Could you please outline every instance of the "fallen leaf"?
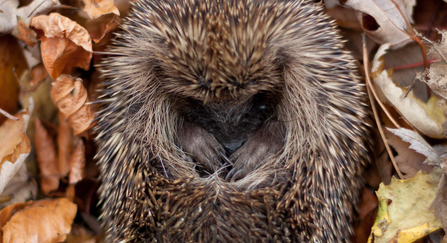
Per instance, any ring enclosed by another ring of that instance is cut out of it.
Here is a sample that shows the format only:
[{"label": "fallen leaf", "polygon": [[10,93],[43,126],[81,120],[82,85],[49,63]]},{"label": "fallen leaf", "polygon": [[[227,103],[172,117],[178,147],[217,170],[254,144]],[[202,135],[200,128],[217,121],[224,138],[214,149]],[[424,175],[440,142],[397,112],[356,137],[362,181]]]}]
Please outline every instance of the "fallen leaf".
[{"label": "fallen leaf", "polygon": [[57,140],[59,168],[60,174],[65,175],[70,171],[70,157],[73,149],[73,145],[70,125],[65,119],[62,113],[60,111],[58,114],[59,119],[59,123]]},{"label": "fallen leaf", "polygon": [[29,28],[29,23],[26,23],[26,20],[22,19],[23,18],[18,17],[17,22],[17,27],[13,30],[12,35],[23,41],[29,46],[33,47],[37,42],[37,36],[36,32],[30,29]]},{"label": "fallen leaf", "polygon": [[0,19],[0,33],[11,33],[13,30],[17,25],[17,17],[16,12],[19,5],[19,1],[17,0],[4,0],[6,1],[2,1],[2,3],[0,6],[0,12],[1,10]]},{"label": "fallen leaf", "polygon": [[38,164],[40,170],[41,178],[41,186],[42,190],[45,194],[49,194],[51,191],[56,190],[59,186],[59,179],[61,175],[59,172],[56,154],[55,144],[43,125],[41,123],[39,119],[35,119],[35,128],[34,145],[35,145]]},{"label": "fallen leaf", "polygon": [[19,170],[9,182],[6,186],[3,192],[0,196],[1,197],[7,196],[11,196],[11,200],[4,202],[0,203],[0,208],[3,208],[9,205],[17,203],[23,202],[28,199],[33,198],[37,195],[37,186],[34,181],[30,180],[30,176],[28,175],[27,168],[25,163],[23,163]]},{"label": "fallen leaf", "polygon": [[118,16],[114,15],[107,15],[94,20],[91,20],[87,21],[85,25],[95,43],[99,43],[104,37],[106,34],[114,30],[119,26],[120,20]]},{"label": "fallen leaf", "polygon": [[69,123],[74,130],[75,135],[79,134],[85,131],[91,127],[94,119],[94,115],[91,109],[91,106],[86,104],[88,102],[87,93],[85,89],[82,84],[82,80],[78,78],[76,79],[68,75],[61,75],[53,84],[51,92],[51,96],[53,101]]},{"label": "fallen leaf", "polygon": [[374,58],[372,70],[373,81],[380,92],[386,97],[386,101],[393,105],[396,109],[409,124],[416,129],[426,135],[433,138],[444,138],[442,124],[447,121],[446,117],[443,114],[444,108],[438,106],[439,97],[431,96],[427,103],[424,103],[413,95],[413,91],[410,91],[406,97],[403,96],[406,90],[398,86],[391,80],[391,76],[388,70],[383,70],[384,67],[382,57],[390,45],[386,44],[380,47]]},{"label": "fallen leaf", "polygon": [[[4,208],[0,211],[0,229],[8,222],[15,213],[19,211],[32,204],[34,203],[31,200],[30,202],[26,202],[16,203],[8,206]],[[4,243],[3,238],[3,232],[4,231],[0,230],[0,242]]]},{"label": "fallen leaf", "polygon": [[[402,0],[348,0],[344,2],[343,6],[347,6],[359,11],[357,16],[365,33],[372,39],[378,43],[382,44],[389,43],[394,48],[398,48],[412,41],[412,40],[405,30],[409,28],[406,23],[405,18],[411,20],[411,12],[408,12],[407,8]],[[397,3],[397,8],[396,6],[393,2]],[[403,17],[401,13],[406,14]]]},{"label": "fallen leaf", "polygon": [[65,198],[51,200],[50,199],[38,201],[18,212],[14,214],[2,229],[3,231],[3,243],[16,242],[62,242],[66,239],[66,235],[70,233],[72,223],[76,214],[77,208],[76,204],[70,202]]},{"label": "fallen leaf", "polygon": [[443,173],[441,179],[441,180],[438,186],[435,198],[432,203],[430,207],[430,209],[434,209],[435,216],[441,223],[444,230],[445,232],[447,229],[447,203],[446,205],[447,197],[447,182],[446,175],[447,174]]},{"label": "fallen leaf", "polygon": [[84,143],[82,139],[80,139],[78,144],[71,157],[70,162],[70,167],[69,183],[72,184],[76,184],[76,183],[84,178],[85,157],[85,148]]},{"label": "fallen leaf", "polygon": [[35,28],[43,31],[45,36],[40,37],[42,42],[41,45],[42,59],[50,75],[55,79],[62,73],[69,73],[73,67],[79,67],[85,70],[89,69],[92,56],[92,46],[91,39],[86,29],[66,17],[56,13],[53,13],[48,16],[43,15],[35,17],[31,20],[31,25]]},{"label": "fallen leaf", "polygon": [[419,172],[413,178],[406,180],[399,180],[393,177],[391,183],[387,187],[382,183],[376,193],[379,201],[379,208],[377,217],[368,242],[380,243],[397,242],[412,242],[440,228],[441,226],[440,222],[436,219],[433,211],[429,209],[430,205],[435,197],[436,191],[436,187],[439,182],[441,174],[439,170],[433,170],[430,174]]},{"label": "fallen leaf", "polygon": [[40,63],[32,68],[30,75],[30,81],[29,85],[31,86],[31,89],[35,90],[40,84],[48,75],[48,73],[42,63]]},{"label": "fallen leaf", "polygon": [[31,146],[30,141],[26,134],[26,131],[33,106],[30,106],[29,110],[20,112],[15,116],[19,118],[19,121],[7,120],[0,128],[0,164],[1,168],[0,173],[0,194],[2,193],[6,185],[14,176],[23,164],[25,160],[28,156],[31,150]]},{"label": "fallen leaf", "polygon": [[82,1],[85,3],[84,12],[85,10],[90,17],[90,18],[94,19],[99,17],[104,14],[113,13],[119,16],[120,15],[119,11],[114,4],[114,0],[84,0]]},{"label": "fallen leaf", "polygon": [[[9,35],[5,35],[0,37],[0,84],[0,108],[7,112],[11,114],[15,114],[18,110],[18,103],[20,90],[20,86],[16,76],[20,76],[27,67],[26,62],[24,57],[20,46],[17,41],[14,37]],[[0,126],[6,119],[4,116],[0,115]]]}]

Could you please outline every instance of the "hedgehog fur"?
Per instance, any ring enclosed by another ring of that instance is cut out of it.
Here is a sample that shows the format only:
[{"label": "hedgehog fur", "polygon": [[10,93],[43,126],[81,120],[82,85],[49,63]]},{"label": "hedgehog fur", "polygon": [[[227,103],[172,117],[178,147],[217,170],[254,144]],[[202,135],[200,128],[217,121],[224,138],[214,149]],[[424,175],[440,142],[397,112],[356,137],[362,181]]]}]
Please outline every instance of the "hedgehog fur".
[{"label": "hedgehog fur", "polygon": [[307,0],[137,0],[108,51],[109,55],[100,66],[104,81],[96,126],[98,153],[102,184],[100,191],[103,212],[102,217],[109,242],[349,242],[361,183],[361,171],[367,159],[366,139],[367,135],[367,108],[363,84],[359,84],[352,58],[343,48],[343,43],[334,25],[322,11],[322,6]]}]

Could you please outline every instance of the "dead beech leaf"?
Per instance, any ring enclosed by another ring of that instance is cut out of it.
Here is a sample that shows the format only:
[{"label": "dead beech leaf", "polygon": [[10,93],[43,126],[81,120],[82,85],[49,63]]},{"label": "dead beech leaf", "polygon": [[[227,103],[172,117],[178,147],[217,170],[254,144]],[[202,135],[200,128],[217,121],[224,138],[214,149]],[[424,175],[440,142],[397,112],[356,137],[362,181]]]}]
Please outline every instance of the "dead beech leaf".
[{"label": "dead beech leaf", "polygon": [[2,1],[2,3],[0,6],[0,11],[2,11],[0,15],[0,33],[10,33],[14,28],[17,24],[17,17],[16,12],[19,5],[19,1],[17,0],[11,0],[7,1]]},{"label": "dead beech leaf", "polygon": [[447,206],[446,202],[447,198],[447,180],[446,175],[447,174],[443,173],[441,180],[438,186],[435,198],[432,203],[433,204],[429,207],[434,210],[435,216],[441,223],[444,230],[447,230]]},{"label": "dead beech leaf", "polygon": [[82,80],[78,78],[76,79],[68,75],[60,75],[57,79],[53,84],[51,92],[51,96],[53,101],[69,123],[74,130],[75,135],[79,134],[85,131],[91,127],[94,119],[94,115],[91,109],[91,106],[86,104],[88,102],[87,93],[85,89],[82,84]]},{"label": "dead beech leaf", "polygon": [[50,199],[38,201],[18,212],[13,215],[3,228],[3,243],[15,242],[19,243],[26,242],[62,242],[66,239],[66,235],[70,232],[72,223],[76,214],[77,208],[76,204],[70,202],[65,198],[51,200]]},{"label": "dead beech leaf", "polygon": [[13,30],[12,35],[16,36],[19,39],[25,42],[28,46],[33,47],[37,42],[37,36],[36,32],[30,29],[29,28],[29,23],[26,23],[24,19],[23,19],[19,17],[17,19],[17,27]]},{"label": "dead beech leaf", "polygon": [[41,186],[42,190],[45,194],[49,194],[51,191],[56,190],[59,186],[59,179],[61,175],[59,172],[57,160],[56,155],[56,150],[55,145],[52,139],[44,127],[41,123],[39,119],[35,119],[35,128],[34,143],[36,150],[38,164],[42,178],[41,179]]},{"label": "dead beech leaf", "polygon": [[59,119],[58,136],[57,136],[59,169],[60,173],[63,175],[67,174],[70,170],[70,158],[72,151],[73,144],[72,140],[71,129],[70,125],[65,119],[62,113],[60,111],[58,114]]},{"label": "dead beech leaf", "polygon": [[3,208],[12,204],[23,202],[30,198],[34,198],[37,194],[37,186],[34,182],[30,177],[27,171],[27,168],[24,162],[18,171],[5,187],[5,188],[2,194],[0,194],[0,197],[6,197],[10,196],[12,200],[5,201],[0,203],[0,208]]},{"label": "dead beech leaf", "polygon": [[[31,200],[30,202],[26,202],[16,203],[8,206],[4,208],[0,211],[0,229],[8,222],[15,213],[19,211],[32,204],[34,203]],[[1,229],[0,232],[0,242],[3,242],[3,232]]]},{"label": "dead beech leaf", "polygon": [[7,183],[10,181],[20,168],[31,151],[31,146],[30,141],[26,134],[26,130],[33,107],[31,104],[29,111],[22,111],[15,116],[21,120],[17,121],[8,119],[0,128],[0,164],[1,168],[0,173],[0,194],[2,193]]},{"label": "dead beech leaf", "polygon": [[69,19],[56,13],[53,13],[48,16],[43,15],[35,17],[31,21],[31,26],[44,31],[44,35],[40,38],[42,42],[41,47],[42,59],[50,75],[55,79],[62,73],[69,73],[74,66],[79,67],[85,70],[89,69],[92,56],[92,46],[91,39],[86,29]]},{"label": "dead beech leaf", "polygon": [[32,68],[30,75],[30,81],[29,85],[32,87],[29,89],[37,89],[37,88],[44,79],[48,76],[48,72],[47,71],[42,63],[40,63]]},{"label": "dead beech leaf", "polygon": [[399,242],[412,242],[440,228],[441,224],[435,217],[434,213],[429,207],[435,197],[436,191],[441,175],[439,170],[434,169],[430,174],[418,172],[416,176],[407,180],[399,180],[393,177],[391,184],[386,186],[382,183],[376,193],[379,201],[379,208],[375,224],[372,228],[371,234],[368,242],[380,243]]},{"label": "dead beech leaf", "polygon": [[[411,12],[408,11],[409,8],[405,6],[403,0],[348,0],[344,2],[343,6],[349,6],[360,12],[357,15],[363,29],[369,37],[378,43],[382,44],[389,43],[394,48],[398,48],[412,41],[410,37],[405,31],[408,27],[403,16],[402,16],[401,12],[407,16],[404,17],[411,21]],[[396,3],[399,8],[398,10],[393,1]]]},{"label": "dead beech leaf", "polygon": [[107,15],[94,20],[90,20],[86,22],[86,27],[95,43],[99,43],[104,37],[106,34],[116,29],[119,24],[120,20],[118,16],[114,15]]},{"label": "dead beech leaf", "polygon": [[70,165],[71,169],[70,168],[69,183],[71,184],[75,184],[79,181],[83,179],[84,175],[85,159],[85,148],[84,143],[82,139],[80,139],[78,144],[71,157],[70,161]]},{"label": "dead beech leaf", "polygon": [[373,62],[372,73],[374,83],[378,89],[386,98],[385,102],[389,103],[395,107],[396,109],[409,124],[416,129],[426,135],[433,138],[444,138],[442,124],[447,121],[446,117],[443,114],[444,108],[438,106],[439,97],[431,96],[427,103],[422,102],[422,101],[414,96],[413,91],[410,91],[406,97],[404,97],[405,89],[397,86],[393,81],[389,72],[389,70],[383,70],[383,58],[382,58],[389,46],[388,44],[384,44],[378,50]]},{"label": "dead beech leaf", "polygon": [[430,172],[432,170],[433,166],[425,164],[426,158],[431,155],[432,151],[438,157],[436,153],[431,146],[424,141],[426,145],[430,146],[431,151],[424,151],[429,149],[422,146],[421,143],[414,138],[405,134],[410,132],[414,133],[413,131],[403,128],[399,129],[405,129],[403,132],[398,129],[391,129],[387,127],[388,131],[384,131],[388,141],[391,146],[395,149],[398,154],[395,158],[399,169],[404,173],[406,178],[410,178],[414,177],[419,170],[426,172]]},{"label": "dead beech leaf", "polygon": [[84,12],[85,10],[90,17],[90,18],[94,19],[106,14],[111,13],[113,13],[119,16],[120,15],[119,11],[115,5],[113,0],[82,0],[85,4]]}]

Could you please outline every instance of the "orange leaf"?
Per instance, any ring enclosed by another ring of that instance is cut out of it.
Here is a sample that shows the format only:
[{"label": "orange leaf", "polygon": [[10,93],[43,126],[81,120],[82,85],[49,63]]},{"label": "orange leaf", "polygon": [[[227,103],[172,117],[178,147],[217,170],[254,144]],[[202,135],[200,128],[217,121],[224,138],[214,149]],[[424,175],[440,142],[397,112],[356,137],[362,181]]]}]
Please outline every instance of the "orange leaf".
[{"label": "orange leaf", "polygon": [[44,15],[34,17],[31,21],[31,26],[37,29],[43,30],[44,34],[41,38],[42,43],[41,45],[42,59],[50,75],[55,79],[62,73],[69,73],[73,67],[79,67],[85,70],[89,69],[90,63],[92,56],[92,46],[91,39],[86,29],[79,25],[75,22],[57,13],[53,13],[48,16]]},{"label": "orange leaf", "polygon": [[9,180],[13,177],[22,165],[31,150],[31,146],[30,141],[25,132],[28,124],[29,118],[29,111],[23,111],[15,116],[20,118],[19,121],[7,120],[0,128],[0,165],[1,169],[0,176],[0,193],[3,192],[4,188]]},{"label": "orange leaf", "polygon": [[70,162],[71,170],[70,168],[69,183],[71,184],[75,184],[79,181],[83,179],[84,175],[85,159],[85,148],[83,140],[81,139],[71,157]]},{"label": "orange leaf", "polygon": [[62,242],[66,239],[66,235],[71,231],[71,227],[77,210],[76,204],[72,203],[66,198],[60,198],[62,199],[48,200],[44,200],[38,201],[33,204],[14,214],[2,229],[3,231],[3,243],[14,242]]},{"label": "orange leaf", "polygon": [[82,80],[78,78],[76,80],[72,77],[68,75],[60,75],[57,79],[53,84],[51,92],[51,96],[53,101],[69,123],[74,130],[75,135],[79,134],[90,128],[94,119],[94,115],[90,105],[85,105],[88,101],[87,96],[87,92],[82,84]]},{"label": "orange leaf", "polygon": [[113,13],[117,15],[120,15],[119,11],[114,4],[114,0],[82,0],[85,4],[84,12],[85,10],[90,17],[90,18],[94,19],[99,17],[104,14]]},{"label": "orange leaf", "polygon": [[35,119],[35,132],[34,143],[36,150],[38,165],[42,176],[41,181],[41,185],[42,191],[46,194],[50,193],[51,191],[56,190],[59,186],[59,181],[60,173],[58,167],[56,156],[56,150],[55,145],[52,139],[46,130],[41,123],[39,119]]},{"label": "orange leaf", "polygon": [[70,124],[64,119],[63,115],[60,111],[58,114],[59,119],[58,136],[57,136],[59,169],[61,174],[63,175],[67,174],[70,170],[70,157],[72,150],[73,145]]}]

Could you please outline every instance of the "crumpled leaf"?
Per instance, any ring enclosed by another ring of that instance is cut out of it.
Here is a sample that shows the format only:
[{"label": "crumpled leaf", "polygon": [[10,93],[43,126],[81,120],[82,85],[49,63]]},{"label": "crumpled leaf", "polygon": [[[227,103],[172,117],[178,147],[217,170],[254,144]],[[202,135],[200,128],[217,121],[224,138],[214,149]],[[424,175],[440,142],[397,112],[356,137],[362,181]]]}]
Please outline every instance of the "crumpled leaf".
[{"label": "crumpled leaf", "polygon": [[87,92],[82,84],[82,80],[78,78],[76,79],[68,75],[61,75],[53,84],[51,92],[51,96],[53,101],[64,116],[73,129],[75,135],[79,134],[87,130],[93,125],[94,115],[90,105],[85,104],[88,103]]},{"label": "crumpled leaf", "polygon": [[29,120],[33,107],[32,104],[27,111],[22,111],[15,116],[21,119],[19,121],[9,120],[8,118],[0,128],[0,164],[1,168],[0,173],[0,193],[2,193],[7,183],[10,181],[20,168],[31,151],[31,146],[30,141],[26,134],[26,130],[28,125]]},{"label": "crumpled leaf", "polygon": [[14,31],[18,28],[18,23],[17,19],[21,19],[24,23],[29,21],[27,20],[35,16],[46,12],[56,7],[60,6],[59,0],[36,0],[32,1],[29,5],[18,8],[19,4],[19,0],[6,0],[1,2],[0,7],[0,33],[10,33]]},{"label": "crumpled leaf", "polygon": [[397,242],[412,242],[440,228],[441,224],[435,217],[433,210],[429,209],[430,205],[435,197],[436,191],[436,187],[439,182],[441,174],[439,170],[434,170],[429,174],[420,172],[413,178],[406,180],[399,180],[393,177],[391,184],[386,186],[382,183],[376,193],[379,201],[379,208],[375,224],[372,228],[371,234],[368,242],[380,243]]},{"label": "crumpled leaf", "polygon": [[447,119],[443,114],[444,108],[438,106],[439,97],[431,96],[427,103],[424,103],[413,95],[413,91],[410,91],[406,97],[404,97],[405,89],[395,85],[388,70],[383,70],[383,62],[382,58],[389,46],[388,44],[384,44],[378,50],[373,62],[372,72],[373,80],[376,86],[386,98],[386,101],[395,107],[396,109],[408,123],[423,134],[433,138],[444,138],[442,125]]},{"label": "crumpled leaf", "polygon": [[435,216],[441,223],[444,230],[447,230],[447,202],[446,204],[447,198],[447,180],[445,172],[444,172],[441,178],[441,180],[438,186],[435,198],[432,203],[432,204],[429,209],[434,209],[435,215]]},{"label": "crumpled leaf", "polygon": [[50,199],[38,201],[18,212],[14,214],[8,222],[3,227],[3,243],[14,242],[62,242],[66,239],[66,235],[70,232],[73,221],[76,214],[77,208],[76,204],[69,202],[69,200],[65,198],[51,200]]},{"label": "crumpled leaf", "polygon": [[90,17],[90,18],[94,19],[106,14],[110,13],[114,13],[114,14],[119,16],[120,14],[118,8],[114,5],[114,1],[112,0],[84,0],[82,1],[85,3],[84,12],[85,10]]},{"label": "crumpled leaf", "polygon": [[393,0],[398,5],[399,9],[398,10],[392,0],[346,0],[343,5],[351,7],[359,11],[357,15],[363,29],[368,36],[375,41],[381,44],[389,43],[394,48],[398,48],[412,41],[410,37],[405,31],[408,27],[403,16],[402,16],[401,12],[407,16],[404,17],[411,21],[411,12],[408,11],[406,6],[402,0]]},{"label": "crumpled leaf", "polygon": [[45,35],[40,37],[42,42],[41,47],[42,59],[49,74],[55,79],[62,73],[69,73],[73,67],[79,67],[85,70],[89,69],[92,56],[92,44],[91,39],[86,29],[79,25],[75,22],[57,13],[53,13],[48,16],[43,15],[35,17],[31,20],[31,26],[37,29],[43,30]]}]

